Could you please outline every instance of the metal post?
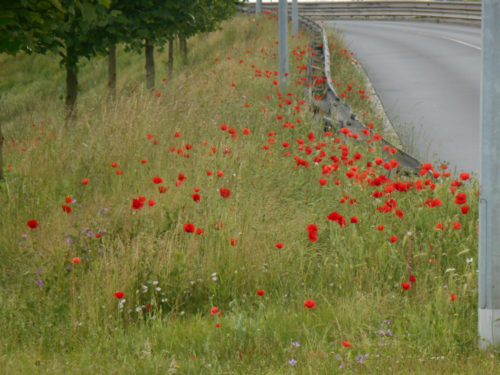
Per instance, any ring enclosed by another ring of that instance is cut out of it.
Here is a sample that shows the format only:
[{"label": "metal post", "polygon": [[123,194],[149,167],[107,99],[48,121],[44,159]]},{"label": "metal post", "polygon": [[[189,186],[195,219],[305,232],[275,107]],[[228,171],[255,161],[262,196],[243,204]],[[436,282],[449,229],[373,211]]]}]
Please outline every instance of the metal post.
[{"label": "metal post", "polygon": [[256,14],[260,14],[262,10],[261,11],[262,0],[256,0],[256,6],[255,4]]},{"label": "metal post", "polygon": [[298,35],[298,0],[292,0],[292,36],[293,34],[296,38]]},{"label": "metal post", "polygon": [[478,314],[479,346],[483,349],[491,345],[500,346],[500,200],[500,195],[498,191],[500,180],[500,109],[500,66],[500,22],[500,2],[496,0],[482,0],[482,73],[480,115],[480,130],[481,134],[479,224],[479,299]]},{"label": "metal post", "polygon": [[279,82],[281,90],[285,90],[287,86],[288,82],[289,65],[288,58],[288,5],[287,0],[279,0],[278,16],[279,30],[279,39],[278,37],[279,45],[278,57],[279,61]]}]

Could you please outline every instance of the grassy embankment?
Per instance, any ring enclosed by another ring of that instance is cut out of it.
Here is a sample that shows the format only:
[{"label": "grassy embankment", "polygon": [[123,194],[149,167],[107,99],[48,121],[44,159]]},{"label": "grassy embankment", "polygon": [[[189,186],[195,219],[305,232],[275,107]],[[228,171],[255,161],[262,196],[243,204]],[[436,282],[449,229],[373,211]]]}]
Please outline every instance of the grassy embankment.
[{"label": "grassy embankment", "polygon": [[[274,73],[276,66],[276,20],[239,17],[225,24],[223,30],[192,40],[190,66],[177,68],[174,79],[159,82],[155,95],[143,90],[143,57],[120,53],[119,95],[115,104],[105,101],[105,59],[82,63],[78,122],[67,128],[63,126],[63,76],[54,57],[0,57],[2,107],[0,114],[7,143],[5,148],[6,182],[1,184],[0,251],[2,262],[0,301],[0,367],[8,374],[50,374],[187,373],[193,374],[340,373],[494,373],[499,364],[495,353],[477,351],[477,181],[448,178],[434,165],[436,176],[403,178],[388,172],[377,158],[393,158],[374,141],[365,146],[342,134],[323,135],[302,99],[305,72],[295,68],[307,63],[307,37],[292,39],[291,91],[278,94]],[[332,72],[349,101],[367,102],[359,78],[350,79],[352,60],[340,44],[331,49],[342,65]],[[368,109],[361,109],[364,122],[378,122]],[[132,210],[133,199],[146,197],[143,208]],[[187,223],[203,230],[202,234],[184,232]],[[318,226],[317,239],[305,229],[310,223]],[[456,203],[458,194],[464,192],[467,202]],[[222,198],[220,188],[230,189],[230,197]],[[30,230],[27,221],[36,219],[38,227]],[[306,300],[314,300],[315,308],[303,307]],[[162,54],[157,71],[166,70]],[[115,298],[116,291],[125,293],[122,299]],[[210,314],[214,306],[221,314]]]}]

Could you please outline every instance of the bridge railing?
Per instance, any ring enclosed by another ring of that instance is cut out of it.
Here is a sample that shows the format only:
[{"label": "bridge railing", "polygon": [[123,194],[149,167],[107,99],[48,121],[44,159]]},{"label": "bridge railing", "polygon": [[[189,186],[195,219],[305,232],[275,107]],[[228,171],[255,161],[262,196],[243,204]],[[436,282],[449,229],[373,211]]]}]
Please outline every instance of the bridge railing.
[{"label": "bridge railing", "polygon": [[[302,3],[299,1],[298,6],[300,15],[309,17],[314,20],[355,20],[359,19],[380,20],[401,20],[426,21],[461,24],[480,27],[481,23],[481,2],[455,1],[350,1],[311,3],[310,2]],[[262,2],[262,10],[273,10],[277,9],[277,2],[272,3],[266,2]],[[249,8],[250,11],[255,9],[255,4],[245,4],[244,7]]]}]

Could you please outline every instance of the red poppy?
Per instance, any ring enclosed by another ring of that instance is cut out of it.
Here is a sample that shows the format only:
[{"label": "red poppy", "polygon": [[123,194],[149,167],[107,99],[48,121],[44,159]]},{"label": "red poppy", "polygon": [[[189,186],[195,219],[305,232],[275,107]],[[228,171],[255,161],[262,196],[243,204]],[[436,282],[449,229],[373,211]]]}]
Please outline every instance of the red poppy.
[{"label": "red poppy", "polygon": [[230,189],[224,188],[220,188],[220,195],[224,198],[226,198],[230,197],[231,192]]},{"label": "red poppy", "polygon": [[384,230],[384,226],[382,225],[378,225],[377,228],[379,231],[383,231]]},{"label": "red poppy", "polygon": [[118,163],[114,162],[112,162],[111,165],[112,168],[116,168],[118,165]]},{"label": "red poppy", "polygon": [[153,183],[156,184],[162,183],[163,181],[161,177],[156,176],[152,178]]},{"label": "red poppy", "polygon": [[464,172],[460,174],[460,179],[464,181],[469,179],[470,177],[469,173],[465,172]]},{"label": "red poppy", "polygon": [[316,304],[313,300],[307,299],[304,303],[304,307],[312,309],[313,308],[317,305]]},{"label": "red poppy", "polygon": [[217,175],[219,178],[223,176],[224,174],[224,172],[222,171],[217,171]]},{"label": "red poppy", "polygon": [[159,193],[165,193],[167,190],[167,188],[163,186],[160,186],[158,187]]},{"label": "red poppy", "polygon": [[38,227],[38,222],[35,220],[29,220],[27,223],[27,224],[30,229],[34,229]]},{"label": "red poppy", "polygon": [[438,222],[435,227],[435,229],[443,230],[444,229],[442,223],[440,222]]},{"label": "red poppy", "polygon": [[454,222],[452,226],[454,230],[455,229],[460,229],[461,227],[461,223],[457,222]]},{"label": "red poppy", "polygon": [[279,242],[275,244],[275,247],[279,249],[281,249],[283,246],[284,245],[280,242]]},{"label": "red poppy", "polygon": [[141,159],[141,163],[144,164],[148,163],[147,162],[147,160],[145,159]]},{"label": "red poppy", "polygon": [[262,296],[264,295],[264,291],[260,290],[258,290],[256,291],[257,295]]},{"label": "red poppy", "polygon": [[415,283],[416,282],[416,278],[412,273],[409,277],[409,281],[412,283]]},{"label": "red poppy", "polygon": [[218,312],[218,308],[214,306],[214,307],[211,308],[210,311],[211,314],[214,315]]},{"label": "red poppy", "polygon": [[181,137],[181,136],[180,132],[176,131],[174,135],[174,137],[179,138],[177,137]]},{"label": "red poppy", "polygon": [[216,323],[216,327],[218,328],[222,325],[220,323]]},{"label": "red poppy", "polygon": [[231,246],[235,246],[237,242],[237,239],[233,238],[231,238],[230,241]]},{"label": "red poppy", "polygon": [[116,172],[117,175],[123,175],[123,171],[119,169],[117,169]]},{"label": "red poppy", "polygon": [[461,209],[461,210],[463,214],[467,214],[469,210],[469,206],[465,205],[466,206],[462,206]]},{"label": "red poppy", "polygon": [[114,293],[114,297],[119,298],[117,299],[122,299],[124,296],[124,292],[122,291],[118,291]]},{"label": "red poppy", "polygon": [[212,172],[208,170],[206,172],[207,177],[208,176],[212,176]]},{"label": "red poppy", "polygon": [[72,202],[72,198],[68,197],[66,197],[65,200],[66,203],[71,203]]},{"label": "red poppy", "polygon": [[395,212],[395,215],[400,218],[403,218],[404,216],[404,212],[401,210],[397,209]]},{"label": "red poppy", "polygon": [[244,128],[242,132],[244,133],[242,134],[249,135],[251,133],[249,129],[245,128]]},{"label": "red poppy", "polygon": [[196,193],[194,193],[193,195],[192,193],[192,198],[194,202],[200,202],[201,198],[200,194]]},{"label": "red poppy", "polygon": [[89,181],[88,178],[83,178],[81,182],[83,185],[87,185]]},{"label": "red poppy", "polygon": [[403,282],[402,281],[401,285],[404,290],[409,290],[411,286],[409,283]]},{"label": "red poppy", "polygon": [[63,212],[64,211],[68,213],[68,214],[72,212],[72,211],[71,207],[66,205],[62,205]]},{"label": "red poppy", "polygon": [[204,233],[204,230],[201,228],[197,228],[196,231],[197,234],[200,235]]},{"label": "red poppy", "polygon": [[81,263],[81,258],[79,257],[75,257],[72,259],[72,263],[74,264],[78,264]]},{"label": "red poppy", "polygon": [[464,193],[457,193],[455,200],[455,203],[458,205],[462,205],[466,203],[467,203],[466,194]]},{"label": "red poppy", "polygon": [[451,298],[450,298],[452,302],[455,301],[455,300],[457,297],[458,296],[453,293],[451,293]]},{"label": "red poppy", "polygon": [[316,231],[310,231],[308,234],[308,235],[310,242],[316,242],[318,240],[318,236]]},{"label": "red poppy", "polygon": [[357,217],[358,216],[353,216],[350,220],[351,223],[355,224],[359,223],[359,221]]},{"label": "red poppy", "polygon": [[347,347],[352,347],[352,344],[348,341],[342,340],[342,346]]},{"label": "red poppy", "polygon": [[325,179],[319,179],[319,183],[322,187],[323,186],[327,183],[327,180]]},{"label": "red poppy", "polygon": [[390,239],[391,243],[392,243],[396,242],[398,238],[398,237],[394,235],[393,236],[392,235]]},{"label": "red poppy", "polygon": [[134,198],[133,201],[131,208],[137,210],[138,210],[144,206],[144,202],[139,199]]},{"label": "red poppy", "polygon": [[344,217],[338,213],[336,212],[331,212],[327,217],[328,219],[332,221],[336,221],[340,226],[344,226],[346,225],[346,221]]},{"label": "red poppy", "polygon": [[149,206],[151,207],[155,205],[157,203],[153,200],[149,200],[148,203]]},{"label": "red poppy", "polygon": [[181,173],[179,173],[178,177],[178,181],[182,181],[181,182],[187,179],[187,177],[186,177]]},{"label": "red poppy", "polygon": [[188,224],[184,224],[183,229],[184,231],[188,233],[192,233],[195,232],[195,228],[194,224],[190,223],[186,223]]},{"label": "red poppy", "polygon": [[306,227],[306,231],[311,232],[317,232],[318,230],[317,226],[314,224],[310,224]]}]

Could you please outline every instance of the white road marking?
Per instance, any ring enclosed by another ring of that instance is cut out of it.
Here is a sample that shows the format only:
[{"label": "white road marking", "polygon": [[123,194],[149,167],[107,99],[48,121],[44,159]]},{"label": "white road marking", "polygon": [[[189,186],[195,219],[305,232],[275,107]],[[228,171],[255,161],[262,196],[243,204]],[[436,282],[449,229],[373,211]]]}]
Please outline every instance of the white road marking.
[{"label": "white road marking", "polygon": [[460,44],[473,48],[477,50],[481,51],[481,47],[476,46],[469,43],[452,38],[442,37],[438,36],[439,38],[449,40],[457,43]]}]

